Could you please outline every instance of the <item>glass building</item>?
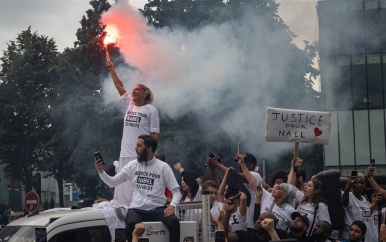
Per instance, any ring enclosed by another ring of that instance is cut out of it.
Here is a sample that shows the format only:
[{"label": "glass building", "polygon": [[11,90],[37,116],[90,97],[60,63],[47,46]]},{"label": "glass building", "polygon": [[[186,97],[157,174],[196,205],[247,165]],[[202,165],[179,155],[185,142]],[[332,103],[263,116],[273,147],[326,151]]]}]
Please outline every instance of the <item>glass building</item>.
[{"label": "glass building", "polygon": [[319,1],[317,5],[319,28],[319,47],[322,96],[322,109],[332,112],[332,118],[330,144],[325,146],[324,157],[326,169],[340,169],[343,176],[349,176],[352,169],[356,169],[362,172],[366,171],[371,159],[375,159],[376,167],[375,176],[382,180],[382,176],[386,176],[386,115],[385,111],[386,105],[386,0],[367,0],[363,1],[351,0],[335,0],[331,1]]}]

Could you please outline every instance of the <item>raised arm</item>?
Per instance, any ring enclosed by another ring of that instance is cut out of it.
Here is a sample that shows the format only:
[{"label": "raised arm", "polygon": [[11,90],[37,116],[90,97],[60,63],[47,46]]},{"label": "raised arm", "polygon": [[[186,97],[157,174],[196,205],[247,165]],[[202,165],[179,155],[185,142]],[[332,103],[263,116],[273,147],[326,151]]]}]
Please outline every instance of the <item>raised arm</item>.
[{"label": "raised arm", "polygon": [[275,229],[274,222],[274,220],[270,218],[267,218],[262,221],[261,222],[262,227],[270,234],[271,238],[271,240],[275,241],[279,241],[280,239]]},{"label": "raised arm", "polygon": [[118,76],[115,70],[114,66],[112,62],[108,60],[106,65],[113,79],[114,84],[116,88],[121,96],[125,93],[126,93],[126,89],[124,87],[122,82]]},{"label": "raised arm", "polygon": [[240,202],[239,211],[241,216],[246,216],[247,212],[247,207],[248,209],[247,202],[247,197],[245,193],[241,192],[240,193]]},{"label": "raised arm", "polygon": [[175,163],[173,167],[174,167],[175,171],[176,169],[181,175],[182,173],[184,170],[184,169],[181,165],[181,163],[177,162],[179,163]]},{"label": "raised arm", "polygon": [[296,187],[296,174],[295,167],[299,167],[302,164],[303,160],[298,158],[294,158],[291,162],[290,172],[289,172],[288,176],[287,183],[292,185]]},{"label": "raised arm", "polygon": [[228,175],[229,169],[230,169],[232,168],[228,168],[223,178],[218,190],[217,194],[216,201],[219,202],[223,203],[224,201],[224,196],[226,188],[226,180]]},{"label": "raised arm", "polygon": [[241,168],[244,176],[247,181],[252,187],[256,187],[260,185],[258,181],[256,179],[251,173],[248,169],[244,162],[244,156],[242,155],[237,155],[236,157]]},{"label": "raised arm", "polygon": [[386,198],[386,190],[382,189],[375,180],[374,181],[373,175],[375,168],[375,167],[372,163],[368,168],[367,174],[367,178],[372,187],[376,193],[380,193],[385,200]]},{"label": "raised arm", "polygon": [[341,198],[342,202],[342,204],[344,207],[348,206],[349,200],[349,193],[351,190],[353,185],[357,178],[356,176],[353,176],[349,178],[347,182],[343,193]]}]

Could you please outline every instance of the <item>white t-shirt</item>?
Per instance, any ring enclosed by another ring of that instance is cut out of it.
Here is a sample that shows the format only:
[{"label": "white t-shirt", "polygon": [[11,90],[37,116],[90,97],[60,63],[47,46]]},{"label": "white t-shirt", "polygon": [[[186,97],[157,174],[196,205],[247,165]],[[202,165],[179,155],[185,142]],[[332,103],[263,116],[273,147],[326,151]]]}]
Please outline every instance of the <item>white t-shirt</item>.
[{"label": "white t-shirt", "polygon": [[[212,214],[213,219],[217,220],[218,217],[222,208],[222,203],[214,201],[212,208],[210,210],[211,216]],[[211,222],[210,227],[210,233],[211,241],[215,239],[215,231],[217,230],[217,226]]]},{"label": "white t-shirt", "polygon": [[[251,195],[251,202],[247,209],[247,228],[253,228],[254,226],[254,210],[256,198],[255,197],[255,192],[253,187],[247,183],[244,183],[244,184]],[[260,174],[254,171],[250,171],[250,173],[254,176],[257,181],[257,182],[261,182],[262,178],[261,178]]]},{"label": "white t-shirt", "polygon": [[280,229],[284,231],[287,231],[289,226],[291,225],[292,221],[291,215],[295,210],[290,204],[286,203],[285,203],[280,206],[276,205],[274,197],[267,191],[263,188],[262,187],[263,195],[262,193],[261,204],[261,208],[260,212],[261,214],[265,212],[271,212],[277,217],[279,221],[276,227],[278,229]]},{"label": "white t-shirt", "polygon": [[237,210],[230,215],[229,224],[231,228],[231,231],[244,230],[246,230],[247,229],[246,216],[242,216],[239,211],[239,207]]},{"label": "white t-shirt", "polygon": [[136,106],[133,101],[131,96],[127,92],[121,96],[121,104],[128,107],[124,117],[124,122],[122,139],[121,146],[120,157],[136,157],[137,155],[135,151],[136,144],[139,136],[144,134],[149,135],[152,133],[160,133],[159,115],[156,108],[150,104],[147,104],[143,106]]},{"label": "white t-shirt", "polygon": [[341,238],[345,238],[348,239],[349,235],[349,230],[352,223],[357,220],[363,221],[366,224],[367,230],[365,237],[365,242],[378,242],[378,212],[375,211],[371,214],[370,208],[370,204],[363,195],[362,197],[362,201],[356,198],[352,192],[349,192],[349,202],[347,206],[348,207],[344,207],[345,213],[345,224],[341,234]]},{"label": "white t-shirt", "polygon": [[113,177],[111,177],[104,171],[99,175],[104,182],[110,187],[114,187],[126,181],[130,181],[133,191],[132,201],[128,209],[137,208],[144,210],[150,210],[164,206],[166,201],[165,188],[166,187],[173,193],[173,197],[171,203],[175,208],[181,199],[181,195],[178,184],[171,168],[168,164],[160,160],[154,158],[147,162],[139,162],[136,160],[131,161],[117,174]]},{"label": "white t-shirt", "polygon": [[[309,218],[310,226],[307,231],[307,236],[311,228],[315,214],[315,205],[310,203],[306,203],[302,202],[304,199],[304,193],[298,190],[296,193],[296,200],[299,204],[300,205],[296,208],[296,212],[297,211],[303,215],[305,215]],[[325,221],[331,223],[327,205],[321,202],[318,207],[314,224],[314,226],[320,221]]]},{"label": "white t-shirt", "polygon": [[[133,192],[133,189],[130,183],[130,181],[127,181],[115,187],[114,192],[114,200],[118,201],[118,202],[127,206],[131,204]],[[126,165],[131,161],[133,160],[137,160],[137,158],[135,157],[120,157],[119,159],[118,166],[116,170],[117,173]]]}]

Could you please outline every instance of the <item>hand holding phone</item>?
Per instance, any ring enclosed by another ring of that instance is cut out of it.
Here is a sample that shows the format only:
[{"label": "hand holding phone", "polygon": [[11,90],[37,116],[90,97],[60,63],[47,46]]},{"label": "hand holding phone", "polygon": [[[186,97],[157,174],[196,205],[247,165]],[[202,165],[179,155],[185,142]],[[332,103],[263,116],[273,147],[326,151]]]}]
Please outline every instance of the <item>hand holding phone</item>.
[{"label": "hand holding phone", "polygon": [[370,165],[373,166],[375,166],[375,159],[371,159],[370,161]]},{"label": "hand holding phone", "polygon": [[99,158],[100,161],[100,163],[101,161],[104,166],[105,164],[105,163],[100,152],[101,151],[98,151],[94,153],[94,156],[97,161]]}]

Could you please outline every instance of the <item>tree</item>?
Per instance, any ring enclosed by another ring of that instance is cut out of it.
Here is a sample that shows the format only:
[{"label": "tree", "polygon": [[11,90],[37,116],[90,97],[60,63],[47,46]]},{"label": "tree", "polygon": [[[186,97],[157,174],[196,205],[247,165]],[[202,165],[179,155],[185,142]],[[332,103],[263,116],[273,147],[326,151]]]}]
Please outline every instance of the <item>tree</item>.
[{"label": "tree", "polygon": [[52,91],[52,87],[53,77],[50,72],[50,68],[56,64],[58,54],[56,44],[53,39],[33,33],[30,27],[26,30],[21,32],[16,39],[16,41],[10,41],[7,49],[1,59],[2,62],[0,74],[0,101],[1,108],[0,152],[1,159],[5,166],[4,171],[10,176],[23,182],[27,193],[32,190],[32,172],[41,165],[42,160],[36,151],[42,147],[42,141],[46,135],[50,132],[51,124],[49,117],[49,105],[47,97]]}]

